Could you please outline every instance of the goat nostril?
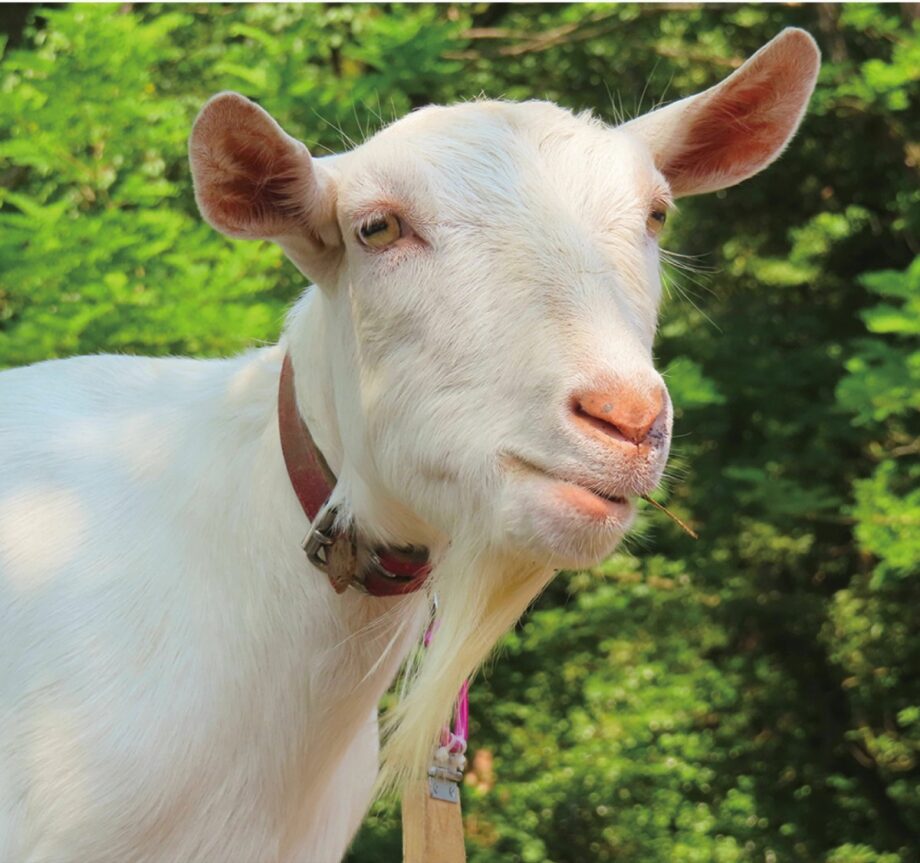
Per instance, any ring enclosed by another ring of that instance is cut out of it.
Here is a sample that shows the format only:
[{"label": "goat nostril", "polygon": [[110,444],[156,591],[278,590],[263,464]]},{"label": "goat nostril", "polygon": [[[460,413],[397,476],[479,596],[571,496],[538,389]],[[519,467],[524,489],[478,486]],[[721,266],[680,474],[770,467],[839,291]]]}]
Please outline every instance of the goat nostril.
[{"label": "goat nostril", "polygon": [[587,425],[613,439],[631,443],[637,446],[645,442],[664,409],[664,396],[660,390],[647,394],[622,386],[614,392],[586,392],[575,396],[572,401],[572,414],[581,425]]}]

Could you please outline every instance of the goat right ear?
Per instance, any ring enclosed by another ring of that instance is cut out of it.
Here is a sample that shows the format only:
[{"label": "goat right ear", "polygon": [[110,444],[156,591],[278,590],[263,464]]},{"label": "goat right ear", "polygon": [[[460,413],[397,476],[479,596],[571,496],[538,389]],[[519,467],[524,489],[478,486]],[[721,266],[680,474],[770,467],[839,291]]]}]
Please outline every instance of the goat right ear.
[{"label": "goat right ear", "polygon": [[820,53],[814,39],[802,29],[787,28],[757,52],[724,81],[708,90],[647,114],[625,124],[622,129],[641,138],[650,149],[656,165],[668,182],[675,197],[711,192],[734,185],[760,171],[778,157],[797,129],[814,88],[820,63]]},{"label": "goat right ear", "polygon": [[332,250],[341,246],[341,238],[335,217],[335,187],[330,176],[313,160],[306,146],[285,133],[273,118],[259,106],[237,93],[225,92],[212,97],[202,109],[194,124],[189,143],[189,155],[197,203],[204,218],[216,229],[232,237],[275,240],[305,274],[314,275],[322,259]]}]

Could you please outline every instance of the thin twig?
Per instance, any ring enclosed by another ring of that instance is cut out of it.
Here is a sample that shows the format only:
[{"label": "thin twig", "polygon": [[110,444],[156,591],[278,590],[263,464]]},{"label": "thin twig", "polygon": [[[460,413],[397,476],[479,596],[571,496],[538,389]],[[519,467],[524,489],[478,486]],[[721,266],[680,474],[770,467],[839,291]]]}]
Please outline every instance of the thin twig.
[{"label": "thin twig", "polygon": [[642,499],[671,518],[679,527],[695,540],[699,540],[699,535],[677,516],[664,506],[648,496],[642,496]]}]

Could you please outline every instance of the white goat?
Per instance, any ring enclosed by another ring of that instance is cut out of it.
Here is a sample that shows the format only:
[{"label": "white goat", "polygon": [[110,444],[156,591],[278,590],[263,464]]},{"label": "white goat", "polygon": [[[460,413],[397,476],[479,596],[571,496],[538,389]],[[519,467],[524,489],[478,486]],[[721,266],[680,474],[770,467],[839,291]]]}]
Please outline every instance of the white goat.
[{"label": "white goat", "polygon": [[[0,860],[4,863],[324,863],[341,859],[369,804],[378,770],[376,706],[427,621],[430,590],[440,594],[442,627],[397,710],[383,759],[392,780],[421,770],[456,690],[557,569],[593,563],[609,554],[632,522],[634,497],[656,486],[668,452],[672,407],[651,355],[660,293],[656,237],[673,198],[731,186],[771,163],[794,133],[816,80],[819,52],[806,32],[787,29],[719,86],[614,129],[546,103],[481,102],[416,111],[346,155],[315,159],[256,105],[233,93],[218,94],[200,113],[190,143],[199,207],[212,226],[235,237],[272,238],[317,285],[293,307],[280,345],[221,361],[94,356],[39,364],[0,375]],[[281,456],[276,406],[279,372],[286,353],[291,359],[301,414],[337,478],[333,500],[368,542],[426,545],[436,565],[423,590],[396,599],[333,591],[299,548],[307,525]]]}]

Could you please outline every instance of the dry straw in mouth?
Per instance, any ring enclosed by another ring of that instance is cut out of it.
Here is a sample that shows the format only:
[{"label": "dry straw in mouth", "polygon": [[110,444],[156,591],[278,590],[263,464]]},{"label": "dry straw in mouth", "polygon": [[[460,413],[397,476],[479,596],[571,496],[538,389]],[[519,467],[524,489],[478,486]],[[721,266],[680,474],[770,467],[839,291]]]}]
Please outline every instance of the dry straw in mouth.
[{"label": "dry straw in mouth", "polygon": [[695,540],[699,539],[699,535],[682,520],[668,509],[662,504],[657,502],[647,495],[643,495],[642,499],[666,515],[671,519],[685,532]]}]

